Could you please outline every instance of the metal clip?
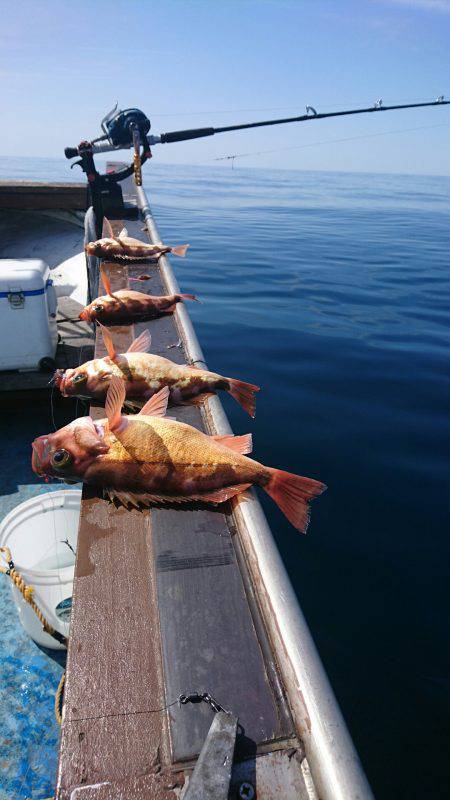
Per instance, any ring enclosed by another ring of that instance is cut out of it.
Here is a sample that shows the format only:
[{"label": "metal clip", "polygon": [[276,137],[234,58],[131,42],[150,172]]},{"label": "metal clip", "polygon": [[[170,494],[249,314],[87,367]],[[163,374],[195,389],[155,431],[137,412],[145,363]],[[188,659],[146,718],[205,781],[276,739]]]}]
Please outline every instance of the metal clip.
[{"label": "metal clip", "polygon": [[134,152],[133,158],[134,174],[135,182],[136,186],[142,186],[142,177],[141,160],[140,153],[141,139],[139,130],[137,125],[132,125],[132,132]]},{"label": "metal clip", "polygon": [[193,703],[204,702],[208,704],[215,713],[222,711],[226,713],[230,713],[219,704],[212,696],[209,692],[200,693],[198,692],[193,692],[186,694],[180,694],[178,698],[178,702],[179,706],[192,702]]},{"label": "metal clip", "polygon": [[381,109],[383,104],[382,99],[379,99],[375,101],[374,106],[375,109]]},{"label": "metal clip", "polygon": [[306,114],[308,115],[317,116],[317,112],[312,106],[308,105],[306,105]]},{"label": "metal clip", "polygon": [[441,95],[437,97],[435,102],[438,103],[443,103],[444,101],[444,95]]}]

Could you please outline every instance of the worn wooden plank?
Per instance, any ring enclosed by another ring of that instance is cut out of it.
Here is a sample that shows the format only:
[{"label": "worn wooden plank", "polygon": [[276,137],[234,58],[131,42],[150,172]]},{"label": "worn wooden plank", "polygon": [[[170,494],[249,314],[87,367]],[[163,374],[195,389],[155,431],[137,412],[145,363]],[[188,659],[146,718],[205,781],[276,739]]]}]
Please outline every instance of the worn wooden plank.
[{"label": "worn wooden plank", "polygon": [[87,194],[86,185],[79,183],[50,183],[23,181],[0,181],[0,209],[20,209],[24,210],[49,209],[86,210],[87,206]]},{"label": "worn wooden plank", "polygon": [[[64,720],[62,726],[57,788],[57,797],[63,800],[69,799],[74,788],[106,781],[113,782],[150,774],[166,751],[163,699],[155,584],[151,549],[149,512],[128,511],[102,499],[100,493],[85,485],[81,511],[73,596],[73,606],[68,654]],[[110,265],[113,290],[126,286],[127,268]],[[132,340],[131,328],[115,329],[116,342],[125,351]],[[96,345],[96,355],[100,357],[106,354],[100,336]],[[103,416],[102,409],[91,409],[95,418]]]}]

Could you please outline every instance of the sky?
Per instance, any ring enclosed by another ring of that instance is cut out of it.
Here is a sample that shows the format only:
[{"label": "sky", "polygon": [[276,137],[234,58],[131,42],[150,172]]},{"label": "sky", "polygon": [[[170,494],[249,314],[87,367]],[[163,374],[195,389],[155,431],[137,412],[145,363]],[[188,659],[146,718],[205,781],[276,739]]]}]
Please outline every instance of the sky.
[{"label": "sky", "polygon": [[[432,100],[443,93],[450,100],[450,0],[94,0],[79,0],[71,4],[55,0],[1,0],[0,67],[2,115],[0,155],[61,157],[64,147],[98,135],[101,117],[113,106],[142,108],[151,119],[153,133],[196,127],[217,126],[304,113],[306,103],[320,112],[371,105],[380,97],[384,104]],[[405,173],[450,175],[450,106],[295,124],[216,136],[196,141],[154,146],[154,157],[160,163],[205,164],[230,168],[230,162],[213,160],[227,155],[248,154],[235,161],[236,166],[270,168]]]}]

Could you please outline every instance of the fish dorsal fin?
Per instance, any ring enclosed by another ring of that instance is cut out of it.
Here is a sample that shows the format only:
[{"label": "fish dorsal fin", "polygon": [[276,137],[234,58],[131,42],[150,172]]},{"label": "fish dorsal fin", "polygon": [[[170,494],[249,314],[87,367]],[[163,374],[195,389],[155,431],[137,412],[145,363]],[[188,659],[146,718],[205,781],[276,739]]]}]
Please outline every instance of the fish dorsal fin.
[{"label": "fish dorsal fin", "polygon": [[103,263],[100,267],[100,273],[102,281],[105,291],[107,295],[113,296],[113,294],[111,290],[111,286],[109,277],[106,273],[106,271],[103,265]]},{"label": "fish dorsal fin", "polygon": [[129,353],[145,353],[149,351],[151,344],[151,333],[147,330],[145,330],[132,342],[127,351]]},{"label": "fish dorsal fin", "polygon": [[247,435],[236,436],[232,435],[218,436],[212,436],[211,438],[218,443],[237,453],[244,455],[252,452],[252,434],[245,434]]},{"label": "fish dorsal fin", "polygon": [[120,428],[122,420],[121,410],[125,399],[125,382],[116,376],[112,376],[109,385],[106,398],[105,408],[110,430],[113,432]]},{"label": "fish dorsal fin", "polygon": [[106,230],[107,236],[107,237],[111,238],[115,238],[114,235],[113,229],[109,220],[105,217],[103,219],[103,223]]},{"label": "fish dorsal fin", "polygon": [[103,325],[98,321],[98,325],[101,331],[102,336],[108,355],[113,362],[117,361],[118,356],[116,351],[110,331]]},{"label": "fish dorsal fin", "polygon": [[117,238],[121,240],[122,240],[128,237],[128,232],[126,228],[124,227],[123,227],[119,234]]},{"label": "fish dorsal fin", "polygon": [[169,388],[165,386],[150,398],[142,408],[137,416],[141,415],[159,417],[164,417],[166,413],[169,396]]}]

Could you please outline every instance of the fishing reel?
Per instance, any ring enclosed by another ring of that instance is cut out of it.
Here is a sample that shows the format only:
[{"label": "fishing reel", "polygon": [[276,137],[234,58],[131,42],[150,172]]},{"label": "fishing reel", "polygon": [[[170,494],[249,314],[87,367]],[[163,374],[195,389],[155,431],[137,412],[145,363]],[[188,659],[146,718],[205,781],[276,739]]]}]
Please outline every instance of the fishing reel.
[{"label": "fishing reel", "polygon": [[133,144],[133,131],[138,130],[140,138],[142,142],[147,141],[148,145],[147,135],[150,131],[151,125],[150,121],[146,115],[139,109],[133,108],[122,111],[116,106],[102,119],[101,126],[105,136],[100,139],[107,138],[111,144],[116,147],[131,147]]},{"label": "fishing reel", "polygon": [[[135,218],[137,209],[124,203],[120,183],[133,175],[137,186],[142,186],[142,177],[141,168],[147,159],[151,157],[150,142],[148,136],[151,127],[150,120],[141,110],[134,108],[119,110],[117,104],[101,121],[102,135],[91,141],[81,141],[77,148],[69,147],[64,150],[67,159],[79,157],[70,167],[79,166],[86,174],[97,223],[97,233],[101,232],[101,227],[103,216],[123,218]],[[123,168],[109,169],[104,175],[97,171],[94,160],[94,155],[133,147],[133,163]]]}]

